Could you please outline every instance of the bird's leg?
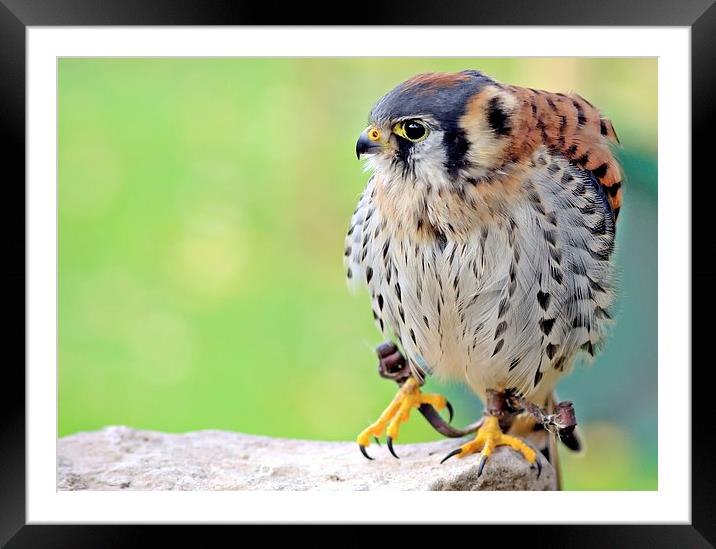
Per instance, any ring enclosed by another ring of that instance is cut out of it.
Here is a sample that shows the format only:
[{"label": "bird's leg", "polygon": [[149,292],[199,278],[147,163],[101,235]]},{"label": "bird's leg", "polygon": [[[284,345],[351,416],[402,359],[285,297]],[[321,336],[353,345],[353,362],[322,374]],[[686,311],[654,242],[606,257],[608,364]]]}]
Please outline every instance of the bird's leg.
[{"label": "bird's leg", "polygon": [[515,411],[525,411],[534,417],[549,432],[555,432],[562,439],[567,439],[571,437],[577,425],[576,417],[572,401],[563,401],[557,404],[555,413],[551,414],[546,414],[541,408],[519,396],[510,393],[507,398],[508,405]]},{"label": "bird's leg", "polygon": [[511,406],[510,395],[502,391],[496,391],[488,390],[483,422],[474,439],[451,452],[440,462],[442,463],[454,456],[461,458],[473,453],[481,452],[481,458],[478,471],[478,477],[482,474],[487,460],[497,446],[508,446],[521,453],[528,463],[537,465],[538,477],[541,472],[541,465],[536,452],[519,438],[504,434],[501,428],[500,421],[505,419],[519,411]]},{"label": "bird's leg", "polygon": [[405,358],[395,344],[389,340],[377,346],[376,350],[379,360],[379,366],[378,371],[380,376],[386,379],[393,380],[402,385],[411,375],[410,369]]},{"label": "bird's leg", "polygon": [[421,392],[419,381],[414,377],[409,377],[404,382],[390,404],[375,422],[361,432],[357,438],[361,451],[366,458],[371,459],[365,449],[370,443],[372,437],[377,438],[386,430],[388,448],[394,457],[398,457],[393,448],[393,442],[398,437],[400,425],[408,419],[411,409],[426,404],[430,405],[438,410],[448,407],[451,411],[449,403],[443,396],[435,394],[425,394]]},{"label": "bird's leg", "polygon": [[[394,343],[389,340],[377,346],[376,350],[379,360],[378,372],[381,377],[396,381],[400,387],[412,374],[405,358]],[[451,405],[448,401],[446,405],[450,413],[450,420],[446,421],[430,403],[420,403],[419,411],[436,431],[449,438],[460,438],[475,432],[481,424],[482,419],[461,429],[453,427],[450,423],[453,413]]]},{"label": "bird's leg", "polygon": [[405,359],[393,342],[382,343],[376,350],[380,361],[379,373],[382,377],[396,381],[400,387],[398,392],[390,404],[377,420],[358,435],[357,440],[361,451],[366,458],[371,459],[365,449],[370,443],[373,437],[377,442],[379,437],[385,430],[387,435],[387,443],[389,450],[394,457],[398,458],[393,447],[393,441],[397,439],[400,425],[408,419],[411,409],[417,407],[434,427],[439,430],[443,423],[449,427],[435,411],[447,408],[452,419],[453,411],[452,407],[445,397],[435,394],[427,394],[420,392],[421,382],[413,376]]}]

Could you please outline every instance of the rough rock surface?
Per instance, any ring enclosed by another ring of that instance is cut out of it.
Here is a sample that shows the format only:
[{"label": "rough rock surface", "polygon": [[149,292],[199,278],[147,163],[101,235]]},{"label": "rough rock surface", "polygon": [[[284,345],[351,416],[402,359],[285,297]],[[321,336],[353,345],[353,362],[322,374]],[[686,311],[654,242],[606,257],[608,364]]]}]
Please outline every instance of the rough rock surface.
[{"label": "rough rock surface", "polygon": [[355,443],[310,441],[272,438],[220,431],[201,431],[182,434],[170,434],[119,427],[107,427],[99,431],[75,434],[58,440],[58,471],[57,486],[60,490],[555,490],[555,473],[551,465],[542,458],[543,468],[541,475],[513,450],[499,446],[488,462],[482,476],[477,477],[478,455],[472,455],[462,459],[454,458],[441,465],[440,459],[463,442],[456,439],[427,443],[394,446],[401,460],[393,459],[385,446],[371,445],[369,449],[375,461],[368,461],[360,453]]}]

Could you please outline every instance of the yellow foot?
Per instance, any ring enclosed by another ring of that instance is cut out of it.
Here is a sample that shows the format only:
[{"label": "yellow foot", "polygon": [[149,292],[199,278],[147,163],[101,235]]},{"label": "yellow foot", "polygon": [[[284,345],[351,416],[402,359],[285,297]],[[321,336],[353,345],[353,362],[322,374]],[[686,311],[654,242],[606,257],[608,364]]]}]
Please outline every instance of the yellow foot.
[{"label": "yellow foot", "polygon": [[447,407],[449,411],[451,421],[453,413],[451,405],[443,396],[435,394],[421,394],[419,382],[411,376],[404,383],[390,404],[377,420],[358,435],[357,442],[363,455],[368,459],[372,459],[365,450],[370,443],[372,438],[379,442],[378,438],[387,427],[387,445],[392,455],[398,458],[393,448],[393,441],[397,439],[399,432],[400,424],[405,422],[408,418],[412,408],[427,404],[431,405],[439,411]]},{"label": "yellow foot", "polygon": [[498,418],[494,416],[486,416],[482,425],[477,432],[475,439],[467,443],[448,454],[440,463],[443,463],[450,458],[456,455],[461,458],[473,453],[481,452],[481,458],[478,471],[478,477],[482,474],[486,463],[489,457],[497,446],[508,446],[521,453],[529,464],[536,464],[538,472],[537,476],[539,477],[541,473],[541,464],[537,456],[536,451],[531,448],[520,439],[509,435],[505,435],[500,429]]}]

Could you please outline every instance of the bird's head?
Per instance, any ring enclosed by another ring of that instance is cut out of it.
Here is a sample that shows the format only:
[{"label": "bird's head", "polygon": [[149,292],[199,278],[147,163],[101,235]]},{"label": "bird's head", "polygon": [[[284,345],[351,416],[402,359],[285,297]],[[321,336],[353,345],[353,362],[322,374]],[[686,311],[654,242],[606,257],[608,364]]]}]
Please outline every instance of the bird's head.
[{"label": "bird's head", "polygon": [[418,75],[400,84],[379,100],[371,111],[370,124],[359,137],[356,146],[357,157],[368,156],[368,165],[381,175],[393,181],[429,182],[434,185],[449,185],[468,178],[484,176],[494,163],[495,149],[505,147],[503,137],[510,122],[509,118],[514,108],[512,95],[504,92],[499,84],[478,71],[469,70],[456,73],[430,73]]}]

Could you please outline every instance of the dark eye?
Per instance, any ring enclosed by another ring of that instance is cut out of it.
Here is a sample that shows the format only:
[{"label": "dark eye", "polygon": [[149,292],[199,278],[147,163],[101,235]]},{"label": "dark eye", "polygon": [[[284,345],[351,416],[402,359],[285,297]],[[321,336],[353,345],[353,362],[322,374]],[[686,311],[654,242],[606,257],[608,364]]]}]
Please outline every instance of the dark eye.
[{"label": "dark eye", "polygon": [[428,134],[428,128],[422,122],[413,119],[397,123],[393,128],[394,133],[412,142],[418,142],[426,138]]},{"label": "dark eye", "polygon": [[404,128],[405,133],[406,137],[412,141],[417,141],[421,139],[425,136],[426,132],[426,127],[419,122],[412,120],[405,123]]}]

